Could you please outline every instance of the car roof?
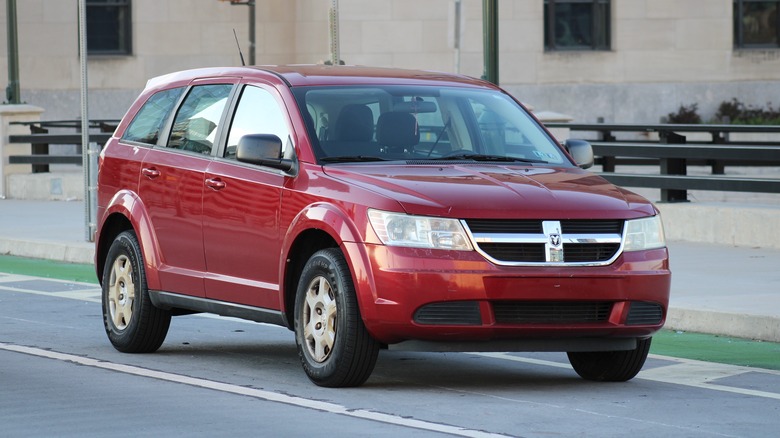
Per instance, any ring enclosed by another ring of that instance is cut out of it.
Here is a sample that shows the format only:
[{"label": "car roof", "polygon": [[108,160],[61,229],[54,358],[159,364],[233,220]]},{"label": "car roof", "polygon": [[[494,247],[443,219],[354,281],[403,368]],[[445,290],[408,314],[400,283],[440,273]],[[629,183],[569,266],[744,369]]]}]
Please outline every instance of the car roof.
[{"label": "car roof", "polygon": [[442,85],[488,88],[495,88],[492,84],[482,80],[460,75],[432,71],[360,66],[332,65],[316,64],[314,65],[276,65],[233,67],[213,67],[179,71],[150,79],[145,88],[154,88],[175,82],[188,81],[205,78],[236,77],[266,79],[271,75],[278,77],[292,87],[301,86],[328,85],[390,84],[407,85]]}]

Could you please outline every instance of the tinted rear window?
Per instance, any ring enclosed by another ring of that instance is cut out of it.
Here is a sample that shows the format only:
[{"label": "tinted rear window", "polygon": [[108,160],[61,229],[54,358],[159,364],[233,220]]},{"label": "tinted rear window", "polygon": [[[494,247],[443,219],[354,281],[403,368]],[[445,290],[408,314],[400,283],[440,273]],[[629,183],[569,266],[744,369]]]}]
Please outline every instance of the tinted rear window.
[{"label": "tinted rear window", "polygon": [[183,87],[161,91],[151,96],[138,112],[123,135],[122,139],[126,141],[133,141],[153,145],[157,143],[162,129],[171,112],[185,88]]}]

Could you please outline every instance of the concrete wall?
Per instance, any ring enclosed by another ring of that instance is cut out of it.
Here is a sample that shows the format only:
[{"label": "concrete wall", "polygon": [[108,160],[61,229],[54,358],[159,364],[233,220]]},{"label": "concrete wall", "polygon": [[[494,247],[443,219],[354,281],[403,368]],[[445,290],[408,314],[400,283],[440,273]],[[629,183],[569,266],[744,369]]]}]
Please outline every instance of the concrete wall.
[{"label": "concrete wall", "polygon": [[[542,0],[500,0],[499,5],[500,83],[535,108],[571,114],[577,121],[590,122],[602,117],[609,122],[654,123],[683,104],[697,103],[704,118],[712,117],[719,102],[736,97],[747,103],[763,106],[780,92],[780,49],[736,51],[733,47],[732,0],[612,0],[612,50],[544,52]],[[119,118],[149,77],[180,69],[240,63],[232,33],[235,28],[245,54],[248,50],[248,8],[214,0],[134,0],[132,4],[133,30],[133,54],[129,56],[91,56],[89,61],[90,113],[93,118]],[[439,70],[477,76],[482,75],[482,0],[462,0],[462,36],[459,53],[455,48],[454,0],[339,0],[341,58],[348,63]],[[78,107],[79,63],[77,52],[77,10],[74,2],[35,0],[18,1],[19,43],[22,99],[46,109],[42,119],[74,118]],[[265,0],[257,2],[257,63],[312,63],[329,59],[328,0]],[[5,32],[0,35],[0,82],[7,83]],[[5,8],[0,8],[0,22],[5,22]]]}]

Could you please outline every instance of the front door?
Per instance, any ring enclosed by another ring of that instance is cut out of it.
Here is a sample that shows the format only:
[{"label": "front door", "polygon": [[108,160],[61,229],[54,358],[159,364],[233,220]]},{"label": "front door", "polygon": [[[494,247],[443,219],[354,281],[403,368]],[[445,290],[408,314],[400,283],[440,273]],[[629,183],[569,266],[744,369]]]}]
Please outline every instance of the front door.
[{"label": "front door", "polygon": [[207,169],[203,208],[204,223],[203,228],[208,275],[206,279],[206,297],[214,299],[269,309],[280,309],[280,281],[279,277],[282,233],[279,224],[282,187],[289,177],[274,169],[238,162],[235,158],[235,150],[241,136],[248,134],[273,134],[282,139],[287,157],[293,154],[289,116],[272,88],[249,85],[243,89],[229,128],[226,144],[221,153]]}]

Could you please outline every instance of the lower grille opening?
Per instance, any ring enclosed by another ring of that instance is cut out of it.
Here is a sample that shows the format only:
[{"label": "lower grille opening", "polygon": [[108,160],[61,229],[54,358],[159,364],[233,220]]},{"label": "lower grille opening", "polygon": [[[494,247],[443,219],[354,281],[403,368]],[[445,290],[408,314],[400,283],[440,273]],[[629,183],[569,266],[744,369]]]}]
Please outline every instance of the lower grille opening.
[{"label": "lower grille opening", "polygon": [[626,322],[626,325],[655,325],[660,324],[663,318],[663,309],[660,304],[649,302],[631,302]]},{"label": "lower grille opening", "polygon": [[510,302],[494,302],[493,306],[496,322],[500,324],[525,324],[532,323],[536,324],[555,323],[593,323],[604,322],[608,320],[613,304],[609,302],[532,302],[512,301]]},{"label": "lower grille opening", "polygon": [[461,301],[459,302],[444,302],[428,304],[418,309],[414,315],[414,321],[419,324],[428,325],[482,325],[482,320],[480,310],[479,303],[475,301]]}]

